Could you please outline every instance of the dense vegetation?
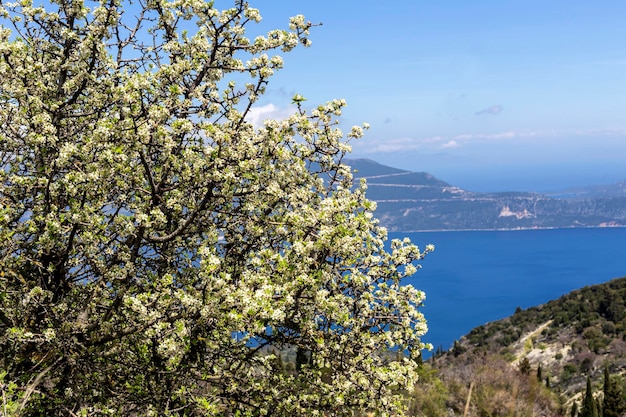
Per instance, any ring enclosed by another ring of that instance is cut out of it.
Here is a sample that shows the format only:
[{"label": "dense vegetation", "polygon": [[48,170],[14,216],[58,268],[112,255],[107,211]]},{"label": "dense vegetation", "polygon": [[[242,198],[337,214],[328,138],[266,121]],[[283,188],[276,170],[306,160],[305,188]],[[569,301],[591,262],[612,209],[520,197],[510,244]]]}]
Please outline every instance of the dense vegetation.
[{"label": "dense vegetation", "polygon": [[[572,292],[546,304],[524,310],[518,308],[513,315],[508,318],[475,328],[466,336],[468,344],[478,349],[487,347],[491,350],[496,347],[505,347],[513,344],[523,334],[549,321],[551,325],[544,330],[536,341],[550,342],[565,331],[569,331],[580,337],[576,339],[578,350],[588,350],[596,354],[605,353],[609,347],[618,348],[626,337],[626,278],[612,280],[605,284],[586,287]],[[621,349],[616,349],[621,353]]]},{"label": "dense vegetation", "polygon": [[476,328],[445,352],[439,348],[426,366],[430,371],[416,390],[421,399],[425,393],[438,392],[439,411],[434,413],[426,410],[435,406],[426,401],[425,408],[415,415],[437,416],[447,409],[457,415],[464,414],[467,397],[471,398],[468,411],[471,416],[530,416],[534,415],[595,417],[622,416],[626,409],[626,379],[622,376],[626,370],[626,278],[619,278],[603,284],[582,288],[542,305],[523,310],[519,307],[512,316]]}]

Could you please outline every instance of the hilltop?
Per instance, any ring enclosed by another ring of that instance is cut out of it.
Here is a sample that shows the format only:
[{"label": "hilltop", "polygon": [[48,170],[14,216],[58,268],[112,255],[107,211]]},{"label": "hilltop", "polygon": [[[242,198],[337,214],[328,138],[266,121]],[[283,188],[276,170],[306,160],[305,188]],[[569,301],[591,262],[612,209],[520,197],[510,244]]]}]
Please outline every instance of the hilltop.
[{"label": "hilltop", "polygon": [[507,192],[485,193],[467,191],[439,179],[426,172],[413,172],[385,166],[368,159],[353,159],[345,161],[355,170],[355,179],[364,178],[368,185],[367,197],[377,203],[377,218],[391,231],[460,230],[502,230],[589,227],[626,227],[626,193],[623,185],[589,187],[548,194],[528,192]]},{"label": "hilltop", "polygon": [[564,393],[579,391],[586,375],[595,376],[601,372],[605,363],[610,363],[614,372],[626,373],[626,278],[620,278],[601,284],[582,288],[547,303],[524,310],[518,308],[512,316],[477,327],[455,344],[450,353],[455,359],[448,358],[449,364],[461,363],[478,355],[497,354],[514,363],[527,357],[532,365],[541,365],[546,374],[552,377],[552,385],[561,387]]},{"label": "hilltop", "polygon": [[579,408],[587,377],[591,377],[594,392],[602,392],[602,378],[605,367],[621,381],[622,392],[626,392],[623,375],[626,371],[626,277],[601,284],[582,288],[547,303],[524,310],[518,308],[512,316],[477,327],[454,344],[450,350],[445,352],[439,349],[425,368],[430,370],[430,377],[418,391],[428,390],[435,380],[446,388],[445,403],[450,415],[461,415],[471,385],[473,389],[470,415],[532,415],[557,416],[568,415],[575,401]]}]

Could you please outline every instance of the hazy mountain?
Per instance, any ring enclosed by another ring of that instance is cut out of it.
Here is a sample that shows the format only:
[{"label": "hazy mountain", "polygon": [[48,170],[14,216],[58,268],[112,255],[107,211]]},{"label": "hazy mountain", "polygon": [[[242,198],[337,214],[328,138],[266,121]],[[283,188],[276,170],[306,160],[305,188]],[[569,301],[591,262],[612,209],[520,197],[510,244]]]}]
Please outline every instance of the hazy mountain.
[{"label": "hazy mountain", "polygon": [[554,192],[546,193],[549,197],[560,198],[581,199],[587,198],[626,197],[626,180],[615,184],[603,185],[597,185],[573,188]]},{"label": "hazy mountain", "polygon": [[623,185],[589,187],[551,195],[526,192],[506,192],[488,193],[470,192],[449,184],[425,172],[413,172],[385,166],[368,159],[352,159],[346,161],[355,170],[355,178],[366,178],[368,186],[367,197],[378,204],[377,215],[383,225],[392,231],[451,230],[500,230],[546,228],[626,226],[626,192]]}]

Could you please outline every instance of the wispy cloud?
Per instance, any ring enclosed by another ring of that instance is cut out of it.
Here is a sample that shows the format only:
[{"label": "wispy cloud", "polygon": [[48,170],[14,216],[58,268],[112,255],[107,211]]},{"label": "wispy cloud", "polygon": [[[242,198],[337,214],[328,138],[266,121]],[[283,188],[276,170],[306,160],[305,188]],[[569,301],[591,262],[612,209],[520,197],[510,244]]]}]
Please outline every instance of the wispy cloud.
[{"label": "wispy cloud", "polygon": [[537,136],[541,134],[545,134],[548,132],[532,131],[506,131],[502,132],[488,134],[462,134],[456,135],[451,138],[454,140],[460,141],[483,140],[496,140],[509,139],[524,138],[533,137]]},{"label": "wispy cloud", "polygon": [[499,104],[495,104],[497,105],[492,105],[486,108],[476,112],[475,115],[479,116],[480,115],[490,114],[491,115],[496,115],[502,112],[503,110],[503,106]]},{"label": "wispy cloud", "polygon": [[[422,147],[422,143],[418,139],[412,138],[404,137],[406,138],[397,138],[381,141],[374,143],[368,143],[365,152],[368,153],[389,153],[403,151],[410,151],[418,149]],[[364,144],[366,142],[360,142]]]},{"label": "wispy cloud", "polygon": [[441,148],[447,149],[450,148],[454,148],[459,146],[458,142],[454,140],[451,140],[441,145]]},{"label": "wispy cloud", "polygon": [[574,132],[575,135],[580,136],[588,136],[611,137],[622,137],[626,135],[626,128],[603,128],[605,129],[582,130],[578,130]]},{"label": "wispy cloud", "polygon": [[418,150],[447,150],[466,146],[474,142],[497,141],[505,140],[526,139],[541,137],[553,137],[563,132],[546,131],[540,130],[529,130],[517,131],[511,130],[501,132],[486,134],[481,134],[471,133],[452,135],[441,135],[417,138],[413,137],[405,137],[395,138],[371,142],[365,141],[360,143],[367,146],[365,152],[370,153],[387,153]]}]

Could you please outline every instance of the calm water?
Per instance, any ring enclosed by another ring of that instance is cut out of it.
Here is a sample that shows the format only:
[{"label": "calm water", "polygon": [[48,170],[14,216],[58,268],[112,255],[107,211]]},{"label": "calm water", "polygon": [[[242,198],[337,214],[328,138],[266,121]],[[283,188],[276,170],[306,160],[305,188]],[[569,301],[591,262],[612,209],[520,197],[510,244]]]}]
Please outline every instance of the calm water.
[{"label": "calm water", "polygon": [[429,324],[429,332],[423,340],[446,349],[456,340],[476,326],[511,315],[517,306],[525,308],[541,304],[576,289],[626,275],[626,228],[605,229],[567,229],[497,232],[445,232],[391,233],[390,238],[407,237],[422,248],[429,243],[436,245],[436,250],[422,261],[422,269],[407,282],[426,292],[427,298],[423,311]]}]

